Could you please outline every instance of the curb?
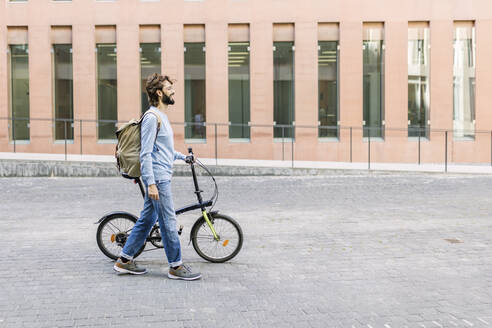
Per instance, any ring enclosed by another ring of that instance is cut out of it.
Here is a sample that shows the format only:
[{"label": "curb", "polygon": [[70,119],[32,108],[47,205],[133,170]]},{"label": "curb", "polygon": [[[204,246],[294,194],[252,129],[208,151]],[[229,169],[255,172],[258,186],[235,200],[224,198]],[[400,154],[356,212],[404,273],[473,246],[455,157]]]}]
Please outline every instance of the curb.
[{"label": "curb", "polygon": [[[102,162],[72,161],[29,160],[8,160],[2,159],[0,162],[0,177],[117,177],[119,174],[114,163]],[[360,174],[368,171],[357,170],[320,169],[310,168],[290,168],[268,167],[228,166],[219,166],[211,165],[206,167],[211,171],[214,176],[292,176],[315,175],[330,175],[342,172],[345,174]],[[173,168],[173,176],[190,176],[191,172],[186,164],[175,164]],[[201,175],[205,174],[204,170],[197,170],[197,175]]]}]

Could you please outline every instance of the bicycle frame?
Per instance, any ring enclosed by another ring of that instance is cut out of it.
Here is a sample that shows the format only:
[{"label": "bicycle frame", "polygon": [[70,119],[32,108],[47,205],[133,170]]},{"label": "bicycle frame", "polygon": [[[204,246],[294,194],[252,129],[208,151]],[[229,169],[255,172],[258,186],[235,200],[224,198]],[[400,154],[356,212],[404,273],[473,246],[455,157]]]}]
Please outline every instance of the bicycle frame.
[{"label": "bicycle frame", "polygon": [[[218,241],[219,237],[216,232],[211,221],[208,216],[206,208],[212,206],[213,202],[213,198],[204,202],[201,194],[203,191],[199,189],[197,178],[194,165],[194,156],[193,161],[189,164],[191,169],[194,185],[195,190],[194,192],[197,197],[198,203],[190,205],[178,209],[174,212],[177,215],[197,209],[201,209],[202,214],[207,224],[213,233],[214,239]],[[142,182],[140,178],[134,178],[127,176],[123,176],[126,178],[133,179],[135,183],[139,185],[139,188],[143,198],[145,199],[145,190]],[[188,148],[188,151],[191,156],[193,156],[192,148]]]}]

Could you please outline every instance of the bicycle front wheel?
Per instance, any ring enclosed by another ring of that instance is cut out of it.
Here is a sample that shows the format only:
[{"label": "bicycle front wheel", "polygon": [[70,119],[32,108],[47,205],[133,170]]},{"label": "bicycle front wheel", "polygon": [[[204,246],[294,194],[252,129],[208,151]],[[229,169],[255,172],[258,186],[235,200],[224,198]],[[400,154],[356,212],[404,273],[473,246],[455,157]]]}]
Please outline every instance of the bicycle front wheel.
[{"label": "bicycle front wheel", "polygon": [[209,226],[203,217],[199,218],[192,228],[191,235],[192,244],[199,256],[208,261],[216,263],[222,263],[231,259],[237,255],[242,247],[243,239],[242,229],[236,221],[230,217],[222,214],[214,213],[209,213],[208,216],[212,223],[218,237],[218,240],[216,240]]}]

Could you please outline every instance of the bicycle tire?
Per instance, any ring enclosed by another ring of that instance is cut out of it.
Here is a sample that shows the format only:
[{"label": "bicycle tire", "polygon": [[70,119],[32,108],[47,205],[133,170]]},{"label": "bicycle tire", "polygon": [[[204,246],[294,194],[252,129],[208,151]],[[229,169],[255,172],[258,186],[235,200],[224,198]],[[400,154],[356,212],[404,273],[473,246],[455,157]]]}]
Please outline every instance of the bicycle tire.
[{"label": "bicycle tire", "polygon": [[[124,219],[133,222],[133,226],[136,223],[137,219],[130,214],[120,213],[116,213],[110,215],[106,218],[99,224],[96,236],[97,243],[99,248],[102,252],[106,256],[113,260],[117,260],[119,256],[119,252],[123,248],[119,246],[119,251],[113,251],[109,250],[105,245],[103,241],[103,231],[106,225],[110,222],[117,219]],[[144,249],[147,243],[144,244],[137,252],[134,256],[134,258],[138,257]]]},{"label": "bicycle tire", "polygon": [[[199,239],[197,235],[201,227],[205,225],[209,229],[207,224],[203,216],[197,220],[192,228],[190,235],[191,240],[194,248],[198,255],[204,259],[210,262],[217,263],[222,263],[228,261],[233,258],[238,254],[242,247],[243,241],[243,235],[242,230],[240,226],[235,220],[228,216],[223,214],[215,213],[208,213],[209,218],[213,221],[215,227],[215,221],[219,220],[223,220],[229,223],[235,228],[237,235],[238,240],[235,247],[229,255],[222,257],[214,257],[207,253],[205,250],[201,249],[199,244],[197,240]],[[211,235],[213,233],[209,230]]]}]

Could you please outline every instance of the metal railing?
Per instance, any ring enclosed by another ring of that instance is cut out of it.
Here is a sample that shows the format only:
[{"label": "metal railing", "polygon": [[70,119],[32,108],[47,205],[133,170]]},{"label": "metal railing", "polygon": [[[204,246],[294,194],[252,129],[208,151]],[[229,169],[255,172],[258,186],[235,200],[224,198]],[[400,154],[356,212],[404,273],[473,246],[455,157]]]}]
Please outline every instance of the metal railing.
[{"label": "metal railing", "polygon": [[[400,138],[409,144],[415,142],[417,146],[415,160],[400,161],[395,163],[413,163],[419,165],[424,162],[444,165],[444,172],[448,171],[449,162],[466,163],[462,160],[454,161],[455,152],[454,147],[462,142],[466,150],[466,145],[475,149],[472,153],[475,158],[468,163],[492,166],[492,130],[476,130],[472,131],[462,130],[420,128],[416,127],[400,128],[352,126],[315,126],[291,124],[254,124],[195,122],[171,122],[172,125],[187,127],[200,127],[203,133],[199,139],[205,137],[204,144],[211,145],[206,137],[211,135],[205,133],[207,127],[213,127],[213,152],[209,151],[208,156],[214,158],[218,165],[218,158],[232,158],[228,156],[220,157],[221,148],[232,147],[235,139],[229,135],[230,129],[234,127],[240,127],[248,131],[249,145],[261,147],[266,144],[281,144],[281,160],[285,162],[287,154],[290,150],[290,159],[292,168],[295,162],[301,160],[295,156],[296,146],[298,151],[307,144],[301,140],[306,130],[308,136],[317,138],[317,144],[325,142],[338,144],[338,148],[343,147],[348,153],[346,160],[337,160],[341,162],[360,163],[367,162],[367,169],[371,169],[371,165],[375,163],[394,163],[383,153],[390,150],[381,150],[380,144],[388,142],[396,138]],[[0,124],[8,124],[8,132],[0,140],[0,151],[11,151],[11,144],[14,152],[25,150],[26,138],[19,138],[19,129],[23,128],[22,132],[29,132],[32,124],[45,125],[42,130],[47,131],[53,129],[44,137],[51,137],[53,143],[63,143],[65,159],[68,155],[77,154],[84,155],[84,147],[89,139],[93,142],[92,146],[102,143],[103,139],[97,139],[98,129],[101,124],[114,125],[114,131],[119,124],[127,121],[109,120],[66,119],[40,118],[21,118],[8,117],[0,119]],[[486,160],[482,153],[485,148],[485,144],[489,144],[490,157]],[[257,129],[262,129],[264,137],[258,137],[251,132]],[[436,160],[435,150],[442,150],[442,161]],[[195,143],[196,139],[187,137],[185,131],[185,143]],[[408,155],[408,151],[397,150],[393,157],[403,152]],[[86,128],[92,129],[90,133],[83,135]],[[221,145],[224,140],[230,141],[227,146]],[[270,129],[271,133],[265,133],[265,129]],[[424,143],[427,150],[422,152]],[[107,155],[111,155],[115,152],[108,151]],[[330,156],[324,156],[327,162]],[[274,158],[261,158],[269,160]]]}]

